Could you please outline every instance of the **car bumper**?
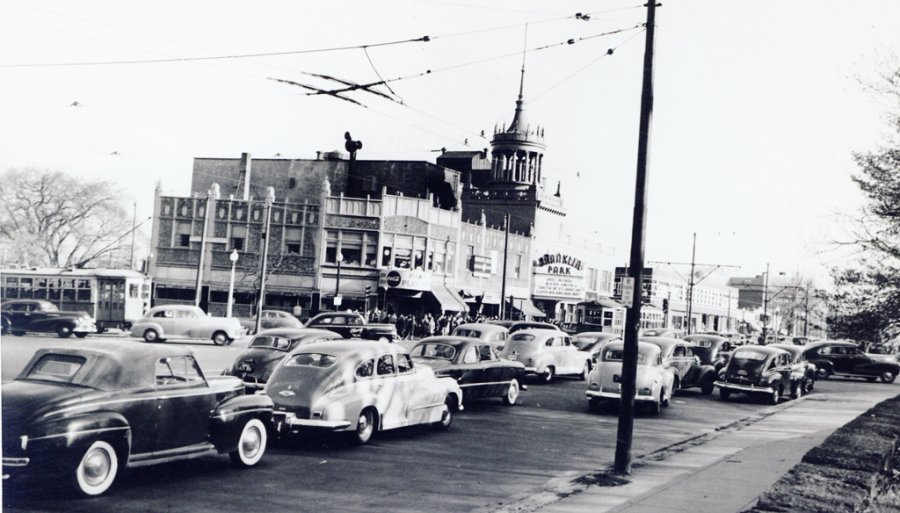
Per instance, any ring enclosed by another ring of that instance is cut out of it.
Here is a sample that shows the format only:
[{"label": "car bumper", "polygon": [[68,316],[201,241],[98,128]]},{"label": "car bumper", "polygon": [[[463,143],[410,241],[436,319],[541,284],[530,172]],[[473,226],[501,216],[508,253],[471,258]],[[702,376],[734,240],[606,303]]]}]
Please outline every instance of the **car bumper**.
[{"label": "car bumper", "polygon": [[774,391],[772,387],[764,387],[752,385],[746,385],[730,383],[716,380],[713,384],[719,388],[738,391],[752,393],[773,393]]},{"label": "car bumper", "polygon": [[274,412],[273,419],[276,427],[276,431],[282,431],[286,429],[297,428],[304,428],[328,430],[340,430],[348,428],[351,423],[346,420],[337,420],[333,421],[318,419],[298,419],[294,413],[282,413]]},{"label": "car bumper", "polygon": [[[621,396],[619,393],[587,390],[585,393],[587,399],[597,398],[604,399],[611,399],[620,400]],[[635,395],[634,401],[639,402],[656,402],[656,398],[651,395]]]}]

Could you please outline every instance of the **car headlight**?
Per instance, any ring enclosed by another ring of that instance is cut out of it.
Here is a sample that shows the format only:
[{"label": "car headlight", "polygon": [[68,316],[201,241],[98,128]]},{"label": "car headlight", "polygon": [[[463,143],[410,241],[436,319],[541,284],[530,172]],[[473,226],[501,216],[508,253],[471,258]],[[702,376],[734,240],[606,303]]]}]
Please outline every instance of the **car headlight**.
[{"label": "car headlight", "polygon": [[589,385],[589,390],[594,391],[598,391],[600,390],[600,386],[599,383],[595,382],[591,382]]},{"label": "car headlight", "polygon": [[643,387],[645,388],[640,388],[638,391],[638,395],[647,396],[652,395],[652,389],[648,387]]}]

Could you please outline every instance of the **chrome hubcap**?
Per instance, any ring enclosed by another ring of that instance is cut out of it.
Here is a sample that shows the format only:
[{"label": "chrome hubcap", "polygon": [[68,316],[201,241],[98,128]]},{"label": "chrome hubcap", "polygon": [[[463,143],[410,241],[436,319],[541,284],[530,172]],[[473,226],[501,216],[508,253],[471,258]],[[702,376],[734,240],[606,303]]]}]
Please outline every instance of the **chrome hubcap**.
[{"label": "chrome hubcap", "polygon": [[371,425],[369,421],[368,415],[362,414],[358,420],[358,426],[357,431],[361,437],[366,438],[371,430]]},{"label": "chrome hubcap", "polygon": [[254,427],[247,430],[241,443],[242,452],[249,458],[254,457],[259,450],[261,445],[261,434],[257,428]]},{"label": "chrome hubcap", "polygon": [[102,450],[93,450],[84,458],[83,468],[84,478],[91,486],[95,486],[103,482],[109,473],[111,466],[111,462],[108,454]]}]

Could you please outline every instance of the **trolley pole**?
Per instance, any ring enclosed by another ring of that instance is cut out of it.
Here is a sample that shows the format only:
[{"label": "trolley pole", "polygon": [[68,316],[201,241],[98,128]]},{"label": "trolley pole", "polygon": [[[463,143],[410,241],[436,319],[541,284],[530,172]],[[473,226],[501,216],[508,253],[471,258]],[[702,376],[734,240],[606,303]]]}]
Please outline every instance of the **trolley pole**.
[{"label": "trolley pole", "polygon": [[[510,225],[510,215],[508,212],[505,216],[505,228],[504,251],[502,274],[501,293],[501,320],[506,320],[506,309],[505,307],[506,299],[507,263]],[[512,304],[510,304],[510,312],[512,309]]]},{"label": "trolley pole", "polygon": [[644,263],[644,248],[645,236],[648,162],[651,120],[653,105],[653,62],[656,0],[650,0],[647,4],[647,16],[639,133],[636,179],[629,270],[628,275],[634,281],[634,293],[626,317],[621,389],[621,403],[617,434],[614,469],[618,474],[629,474],[631,470],[631,454],[634,419],[634,401],[636,390],[636,378],[638,351],[638,333],[641,317],[642,287],[642,278]]},{"label": "trolley pole", "polygon": [[255,331],[257,334],[261,329],[262,315],[262,311],[265,304],[265,295],[267,266],[269,243],[269,234],[270,230],[272,205],[275,200],[275,193],[273,187],[267,187],[265,203],[265,220],[264,229],[261,235],[261,246],[260,251],[261,255],[260,264],[260,280],[258,305],[256,314]]}]

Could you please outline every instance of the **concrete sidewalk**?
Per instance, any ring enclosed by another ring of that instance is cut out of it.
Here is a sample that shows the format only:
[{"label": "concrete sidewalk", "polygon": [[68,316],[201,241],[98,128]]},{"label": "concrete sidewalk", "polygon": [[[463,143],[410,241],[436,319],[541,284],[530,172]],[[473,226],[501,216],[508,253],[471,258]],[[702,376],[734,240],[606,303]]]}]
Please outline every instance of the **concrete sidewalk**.
[{"label": "concrete sidewalk", "polygon": [[593,485],[568,493],[557,494],[558,500],[541,504],[523,504],[511,505],[510,511],[539,511],[543,513],[614,512],[640,513],[661,512],[723,513],[738,512],[755,504],[756,498],[802,459],[806,452],[819,444],[834,431],[880,401],[895,396],[895,392],[860,397],[847,394],[816,394],[761,411],[759,415],[693,438],[685,442],[635,460],[632,473],[627,484],[616,486]]}]

